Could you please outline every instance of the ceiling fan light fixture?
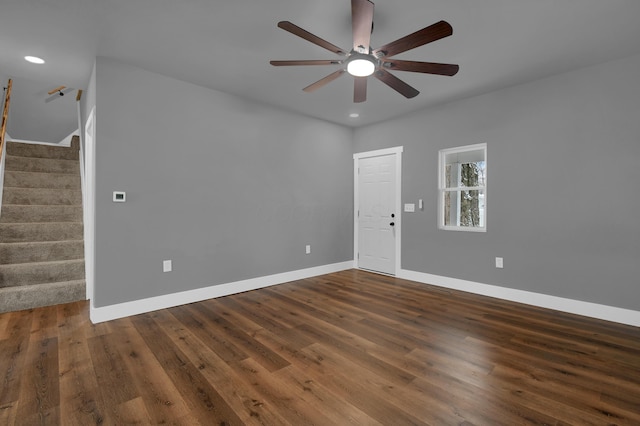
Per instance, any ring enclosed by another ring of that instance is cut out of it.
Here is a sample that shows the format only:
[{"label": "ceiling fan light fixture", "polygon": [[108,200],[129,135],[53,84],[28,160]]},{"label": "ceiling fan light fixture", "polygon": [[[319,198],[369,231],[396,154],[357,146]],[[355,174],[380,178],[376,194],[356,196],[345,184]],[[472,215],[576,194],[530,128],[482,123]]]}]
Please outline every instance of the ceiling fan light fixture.
[{"label": "ceiling fan light fixture", "polygon": [[347,64],[347,72],[353,76],[358,77],[365,77],[369,76],[373,74],[375,70],[375,64],[373,60],[369,55],[359,54],[353,54],[349,60]]},{"label": "ceiling fan light fixture", "polygon": [[315,45],[346,58],[339,60],[302,60],[270,61],[272,66],[341,65],[341,67],[330,74],[302,89],[307,93],[312,92],[335,80],[342,75],[347,73],[353,77],[353,102],[357,104],[367,101],[367,77],[373,75],[378,80],[408,99],[418,96],[419,91],[388,71],[405,71],[419,73],[452,76],[458,72],[459,65],[391,59],[397,55],[452,35],[454,29],[445,21],[440,21],[375,49],[371,48],[371,33],[373,29],[373,20],[374,4],[372,0],[350,0],[351,4],[353,47],[349,52],[287,21],[278,21],[278,27]]}]

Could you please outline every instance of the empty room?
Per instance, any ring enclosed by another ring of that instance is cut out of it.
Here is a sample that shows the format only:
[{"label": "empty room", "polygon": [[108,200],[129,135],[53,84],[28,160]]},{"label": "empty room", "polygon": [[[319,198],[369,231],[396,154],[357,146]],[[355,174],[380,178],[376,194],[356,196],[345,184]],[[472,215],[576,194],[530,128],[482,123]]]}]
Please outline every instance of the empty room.
[{"label": "empty room", "polygon": [[195,425],[640,425],[640,108],[640,2],[634,0],[490,1],[277,0],[224,2],[131,0],[3,0],[0,6],[0,81],[3,87],[0,174],[0,425],[166,424]]}]

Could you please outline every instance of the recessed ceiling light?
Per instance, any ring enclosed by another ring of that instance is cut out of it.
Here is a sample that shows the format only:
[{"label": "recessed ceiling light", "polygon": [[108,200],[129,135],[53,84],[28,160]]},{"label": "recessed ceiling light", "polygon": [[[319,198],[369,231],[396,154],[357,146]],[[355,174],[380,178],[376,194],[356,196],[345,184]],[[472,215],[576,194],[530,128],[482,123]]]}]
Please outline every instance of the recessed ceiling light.
[{"label": "recessed ceiling light", "polygon": [[25,56],[24,59],[29,62],[36,64],[44,64],[45,62],[44,60],[38,57],[32,56]]},{"label": "recessed ceiling light", "polygon": [[350,112],[349,117],[354,118],[358,118],[359,116],[359,114],[357,113],[351,113]]}]

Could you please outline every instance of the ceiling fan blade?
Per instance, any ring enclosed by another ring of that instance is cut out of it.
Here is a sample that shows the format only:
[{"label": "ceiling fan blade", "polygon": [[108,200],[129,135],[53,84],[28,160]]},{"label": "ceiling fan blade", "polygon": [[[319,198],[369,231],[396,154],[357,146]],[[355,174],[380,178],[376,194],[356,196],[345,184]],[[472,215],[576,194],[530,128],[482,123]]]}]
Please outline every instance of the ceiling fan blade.
[{"label": "ceiling fan blade", "polygon": [[52,91],[50,95],[45,99],[45,103],[49,103],[69,93],[75,89],[71,88],[63,88],[66,86],[60,86],[59,90],[55,91]]},{"label": "ceiling fan blade", "polygon": [[376,49],[372,52],[379,58],[394,56],[398,54],[432,42],[449,36],[454,32],[450,24],[444,21],[440,21],[428,27],[422,29]]},{"label": "ceiling fan blade", "polygon": [[354,103],[360,103],[366,101],[367,87],[367,77],[354,77]]},{"label": "ceiling fan blade", "polygon": [[55,93],[60,92],[67,87],[63,85],[62,85],[46,93],[49,95],[51,95]]},{"label": "ceiling fan blade", "polygon": [[322,87],[332,81],[336,79],[346,72],[343,68],[332,73],[318,81],[302,89],[306,92],[312,92]]},{"label": "ceiling fan blade", "polygon": [[353,49],[358,52],[368,54],[370,47],[370,41],[374,10],[374,4],[368,0],[351,0],[352,10],[352,20],[353,42]]},{"label": "ceiling fan blade", "polygon": [[294,66],[315,65],[335,65],[340,64],[343,62],[339,60],[274,60],[269,63],[274,66]]},{"label": "ceiling fan blade", "polygon": [[384,59],[385,65],[389,63],[389,69],[395,71],[403,71],[416,72],[449,76],[454,76],[459,70],[459,65],[426,62],[410,61],[391,59]]},{"label": "ceiling fan blade", "polygon": [[283,29],[306,40],[310,42],[326,49],[339,55],[345,56],[348,54],[344,50],[313,34],[303,29],[288,21],[282,21],[278,23],[278,27]]},{"label": "ceiling fan blade", "polygon": [[412,98],[418,95],[419,91],[414,88],[383,69],[378,69],[374,74],[375,77],[407,98]]}]

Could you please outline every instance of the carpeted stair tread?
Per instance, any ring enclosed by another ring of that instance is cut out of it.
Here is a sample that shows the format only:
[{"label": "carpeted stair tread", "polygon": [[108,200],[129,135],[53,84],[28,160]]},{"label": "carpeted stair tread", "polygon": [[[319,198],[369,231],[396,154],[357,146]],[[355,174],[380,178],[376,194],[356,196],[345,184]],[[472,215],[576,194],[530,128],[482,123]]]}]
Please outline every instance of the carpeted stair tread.
[{"label": "carpeted stair tread", "polygon": [[44,158],[56,159],[79,160],[79,150],[68,147],[53,146],[47,145],[29,144],[12,142],[8,142],[6,151],[7,155],[21,157]]},{"label": "carpeted stair tread", "polygon": [[41,222],[81,222],[83,218],[82,213],[82,206],[78,205],[12,205],[4,204],[2,214],[0,217],[0,222],[5,223],[18,223]]},{"label": "carpeted stair tread", "polygon": [[81,183],[79,174],[69,174],[38,172],[16,171],[11,171],[5,170],[5,174],[4,181],[5,187],[38,188],[78,189],[80,189]]},{"label": "carpeted stair tread", "polygon": [[13,205],[82,205],[82,194],[80,190],[72,189],[31,188],[20,188],[5,186],[3,194],[3,204]]},{"label": "carpeted stair tread", "polygon": [[75,280],[63,282],[35,284],[30,286],[10,287],[0,288],[0,313],[16,311],[73,302],[86,299],[85,291],[86,287],[85,280]]},{"label": "carpeted stair tread", "polygon": [[46,223],[0,223],[0,241],[7,243],[18,242],[43,241],[83,240],[83,226],[82,222],[48,222]]},{"label": "carpeted stair tread", "polygon": [[0,243],[0,264],[19,264],[23,263],[53,261],[83,259],[84,255],[84,244],[82,240],[72,240],[68,241],[23,242],[15,243]]},{"label": "carpeted stair tread", "polygon": [[18,143],[11,142],[7,144],[2,209],[0,216],[0,313],[71,302],[85,299],[85,274],[82,201],[79,154],[79,138],[73,137],[72,148]]},{"label": "carpeted stair tread", "polygon": [[84,259],[53,261],[16,264],[0,265],[0,287],[10,287],[23,286],[37,284],[79,280],[84,279]]},{"label": "carpeted stair tread", "polygon": [[35,172],[58,173],[75,174],[79,173],[79,161],[75,160],[55,159],[41,158],[23,157],[6,155],[5,170],[12,171],[26,171]]}]

